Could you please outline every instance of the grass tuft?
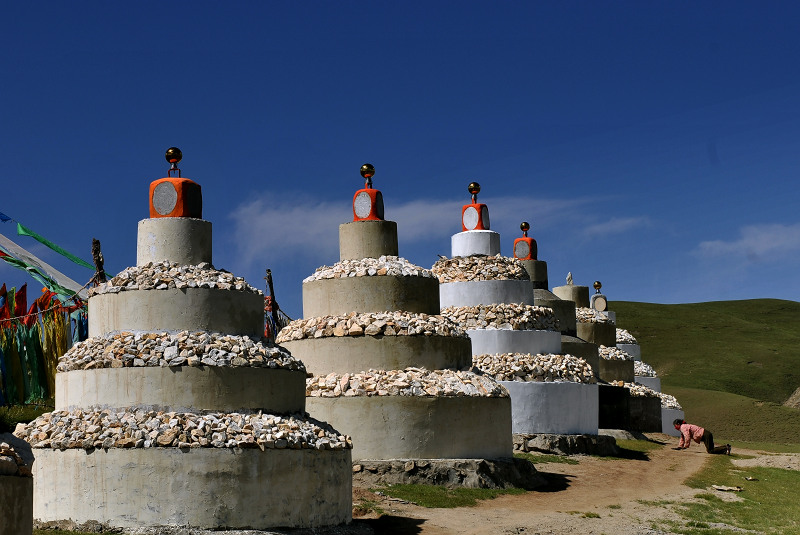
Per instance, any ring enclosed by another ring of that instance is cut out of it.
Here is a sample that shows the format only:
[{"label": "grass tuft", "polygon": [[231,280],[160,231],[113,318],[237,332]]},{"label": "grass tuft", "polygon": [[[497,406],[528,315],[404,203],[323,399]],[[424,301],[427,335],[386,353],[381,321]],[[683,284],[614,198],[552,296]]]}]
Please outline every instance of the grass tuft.
[{"label": "grass tuft", "polygon": [[476,505],[479,500],[493,499],[501,495],[512,494],[525,494],[525,490],[520,488],[500,489],[483,489],[461,488],[450,489],[443,486],[408,484],[399,484],[379,489],[383,494],[410,502],[423,507],[432,508],[444,508],[467,507]]}]

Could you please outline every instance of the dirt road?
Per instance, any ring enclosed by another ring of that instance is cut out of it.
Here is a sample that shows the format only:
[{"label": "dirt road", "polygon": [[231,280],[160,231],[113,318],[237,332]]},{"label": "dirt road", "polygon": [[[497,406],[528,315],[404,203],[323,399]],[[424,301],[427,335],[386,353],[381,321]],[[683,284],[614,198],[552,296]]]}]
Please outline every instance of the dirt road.
[{"label": "dirt road", "polygon": [[576,457],[580,464],[572,465],[559,463],[537,464],[537,468],[550,482],[546,488],[522,495],[506,496],[482,502],[475,507],[451,509],[428,509],[383,498],[382,506],[387,513],[381,518],[368,521],[377,534],[467,535],[492,534],[510,535],[579,534],[612,534],[621,535],[666,534],[650,528],[652,520],[678,518],[668,505],[642,502],[688,501],[698,492],[681,484],[685,479],[700,469],[709,457],[700,444],[683,451],[672,450],[673,438],[656,434],[655,439],[666,442],[665,446],[647,453],[640,459],[610,460],[594,457]]}]

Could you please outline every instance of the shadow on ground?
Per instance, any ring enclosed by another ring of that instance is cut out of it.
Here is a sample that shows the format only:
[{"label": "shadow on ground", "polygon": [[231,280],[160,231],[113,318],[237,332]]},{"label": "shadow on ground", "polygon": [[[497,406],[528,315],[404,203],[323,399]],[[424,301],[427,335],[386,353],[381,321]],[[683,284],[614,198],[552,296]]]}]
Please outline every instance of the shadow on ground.
[{"label": "shadow on ground", "polygon": [[420,519],[396,516],[392,515],[383,515],[376,519],[355,520],[354,523],[364,524],[372,528],[375,534],[388,535],[411,535],[421,533],[421,526],[426,520]]}]

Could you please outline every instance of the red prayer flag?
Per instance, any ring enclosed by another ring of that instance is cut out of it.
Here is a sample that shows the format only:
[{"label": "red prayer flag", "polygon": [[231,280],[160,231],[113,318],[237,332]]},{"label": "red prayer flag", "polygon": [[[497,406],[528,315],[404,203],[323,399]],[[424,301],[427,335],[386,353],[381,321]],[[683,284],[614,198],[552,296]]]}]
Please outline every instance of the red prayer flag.
[{"label": "red prayer flag", "polygon": [[15,297],[15,301],[14,316],[18,317],[26,315],[27,307],[27,283],[24,283],[16,292]]}]

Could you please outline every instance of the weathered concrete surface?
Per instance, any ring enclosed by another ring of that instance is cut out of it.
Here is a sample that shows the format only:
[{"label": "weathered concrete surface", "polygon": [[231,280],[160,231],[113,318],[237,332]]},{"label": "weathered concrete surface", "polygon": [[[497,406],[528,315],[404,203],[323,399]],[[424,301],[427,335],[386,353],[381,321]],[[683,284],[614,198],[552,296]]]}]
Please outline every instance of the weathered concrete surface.
[{"label": "weathered concrete surface", "polygon": [[661,382],[660,378],[656,377],[638,376],[634,376],[635,381],[634,382],[645,386],[657,392],[661,392]]},{"label": "weathered concrete surface", "polygon": [[309,527],[341,524],[351,521],[352,487],[350,450],[237,450],[202,448],[184,450],[161,448],[112,450],[36,450],[37,460],[34,466],[34,517],[41,522],[71,520],[81,523],[94,520],[106,525],[121,528],[168,525],[208,528],[263,529],[274,527]]},{"label": "weathered concrete surface", "polygon": [[80,370],[56,374],[55,410],[67,410],[71,408],[94,406],[117,408],[134,406],[150,409],[181,412],[190,411],[253,412],[263,409],[275,414],[303,412],[305,408],[305,372],[264,368],[236,367],[225,368],[206,366],[199,367],[177,366],[173,367],[139,367]]},{"label": "weathered concrete surface", "polygon": [[174,288],[161,290],[125,291],[114,294],[94,295],[88,302],[89,336],[94,337],[118,330],[139,331],[206,331],[260,338],[263,334],[263,296],[257,293],[213,288]]},{"label": "weathered concrete surface", "polygon": [[560,299],[572,301],[579,307],[587,308],[590,306],[589,289],[587,286],[573,285],[565,285],[552,288],[552,293],[556,295]]},{"label": "weathered concrete surface", "polygon": [[29,477],[0,475],[0,535],[31,535],[33,523],[33,479]]},{"label": "weathered concrete surface", "polygon": [[555,434],[596,435],[598,430],[598,413],[599,407],[598,388],[597,384],[587,384],[563,382],[532,382],[498,381],[510,392],[512,409],[512,430],[514,434],[533,434],[540,433]]},{"label": "weathered concrete surface", "polygon": [[531,490],[547,484],[546,479],[537,472],[533,464],[523,459],[509,458],[505,459],[424,459],[362,460],[353,466],[354,480],[361,487],[377,487],[398,484],[413,484],[440,485],[450,488],[504,488],[513,487]]},{"label": "weathered concrete surface", "polygon": [[596,434],[587,435],[539,434],[514,434],[513,439],[515,452],[529,452],[533,451],[558,455],[574,455],[578,454],[606,456],[619,455],[619,450],[614,437]]},{"label": "weathered concrete surface", "polygon": [[339,225],[339,238],[340,260],[359,260],[365,258],[378,258],[382,256],[398,256],[397,224],[393,221],[380,221],[366,220],[346,223]]},{"label": "weathered concrete surface", "polygon": [[530,281],[526,280],[489,280],[485,281],[450,282],[440,284],[439,292],[440,296],[440,305],[442,309],[451,306],[461,307],[468,306],[487,305],[499,303],[521,303],[529,305],[534,305],[534,299]]},{"label": "weathered concrete surface", "polygon": [[471,329],[466,331],[472,341],[472,351],[474,355],[503,353],[560,354],[561,350],[561,336],[559,332],[539,330],[511,330],[489,329]]},{"label": "weathered concrete surface", "polygon": [[137,266],[141,266],[150,262],[160,262],[166,260],[187,265],[194,265],[204,262],[212,263],[212,223],[201,219],[164,217],[147,219],[139,221],[137,239]]},{"label": "weathered concrete surface", "polygon": [[365,371],[370,369],[401,370],[407,367],[423,367],[429,370],[444,369],[465,369],[470,367],[472,360],[471,343],[469,339],[434,335],[432,336],[373,336],[312,338],[285,342],[280,345],[290,351],[294,357],[302,361],[310,373],[317,375],[325,375],[332,372],[341,374]]},{"label": "weathered concrete surface", "polygon": [[628,429],[633,431],[646,432],[662,432],[662,420],[661,403],[660,398],[631,396],[629,401],[630,413],[630,423]]},{"label": "weathered concrete surface", "polygon": [[630,411],[629,404],[630,396],[629,391],[626,387],[601,384],[598,386],[599,402],[599,409],[598,424],[600,429],[629,429],[630,425]]},{"label": "weathered concrete surface", "polygon": [[489,230],[472,230],[458,233],[451,236],[451,257],[457,257],[458,256],[463,257],[475,255],[482,255],[493,256],[501,253],[500,237],[497,232]]},{"label": "weathered concrete surface", "polygon": [[634,361],[624,360],[608,360],[600,357],[598,367],[598,376],[600,380],[608,382],[617,381],[630,382],[634,382]]},{"label": "weathered concrete surface", "polygon": [[529,274],[532,284],[534,289],[540,289],[547,290],[549,286],[548,282],[547,263],[540,260],[520,260],[520,262]]},{"label": "weathered concrete surface", "polygon": [[614,324],[608,323],[584,323],[578,322],[576,326],[577,337],[582,339],[588,342],[609,347],[614,347],[616,343],[616,328]]},{"label": "weathered concrete surface", "polygon": [[616,346],[619,349],[633,356],[635,360],[641,361],[641,346],[638,344],[625,344],[617,343]]},{"label": "weathered concrete surface", "polygon": [[481,458],[490,459],[511,457],[511,402],[509,398],[464,397],[375,396],[371,397],[360,397],[307,398],[306,407],[312,417],[327,422],[340,432],[350,435],[353,441],[353,460],[370,459],[442,459]]},{"label": "weathered concrete surface", "polygon": [[600,358],[597,345],[585,341],[573,336],[563,335],[561,336],[562,353],[571,355],[584,359],[592,368],[596,379],[599,379]]},{"label": "weathered concrete surface", "polygon": [[344,315],[354,312],[383,312],[389,310],[401,310],[416,313],[439,314],[439,282],[435,277],[393,276],[386,275],[323,279],[303,283],[303,317],[308,318],[329,315]]},{"label": "weathered concrete surface", "polygon": [[683,410],[666,408],[662,407],[661,412],[662,433],[667,434],[671,436],[678,437],[680,436],[680,431],[676,430],[673,425],[673,421],[676,419],[685,419],[685,414]]},{"label": "weathered concrete surface", "polygon": [[545,289],[538,289],[534,288],[534,305],[551,308],[554,312],[559,322],[561,333],[570,336],[575,336],[577,320],[576,315],[576,304],[572,301],[560,299],[552,293]]}]

